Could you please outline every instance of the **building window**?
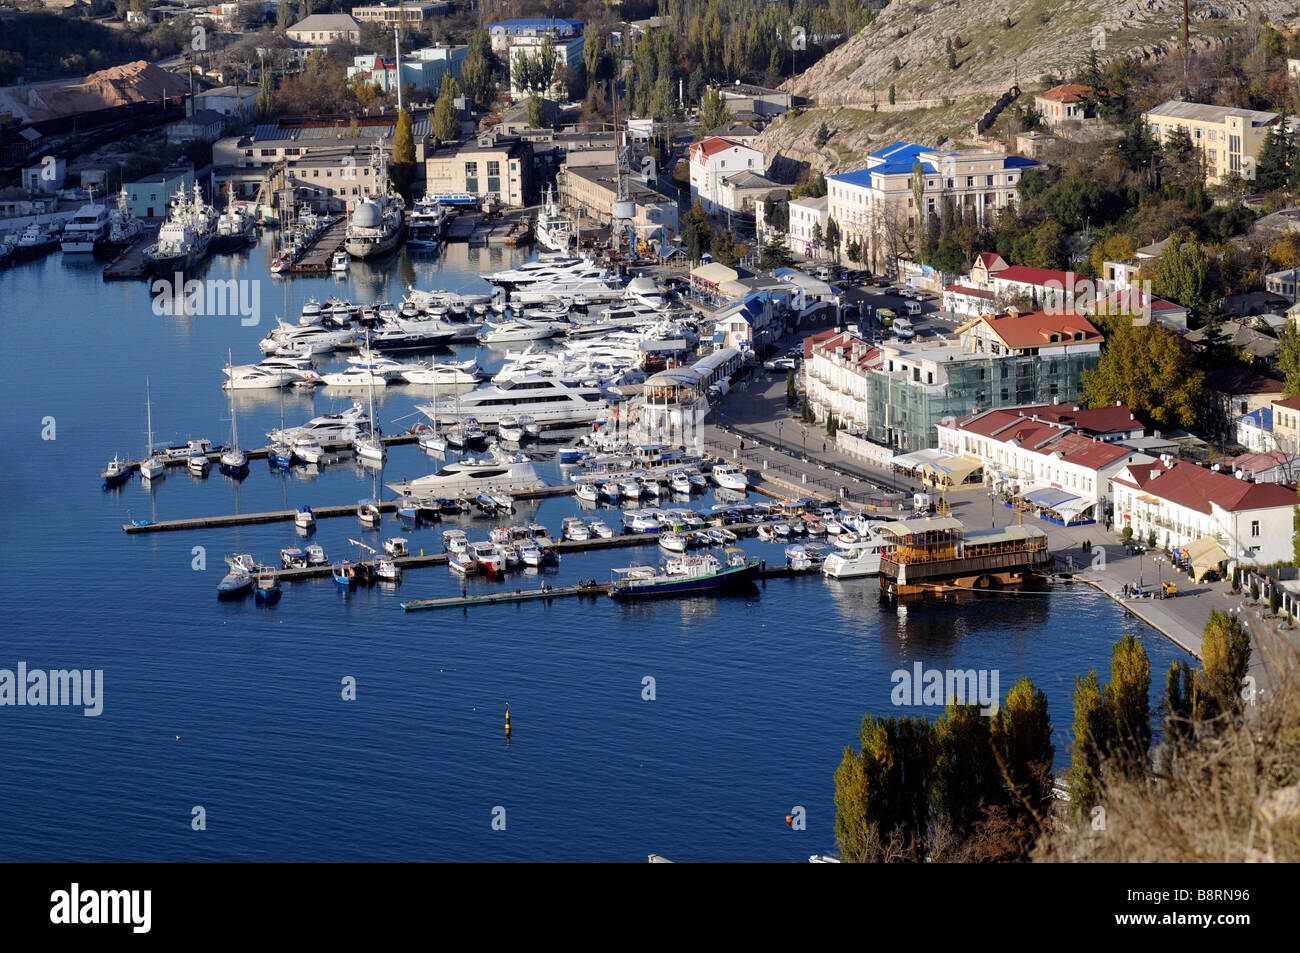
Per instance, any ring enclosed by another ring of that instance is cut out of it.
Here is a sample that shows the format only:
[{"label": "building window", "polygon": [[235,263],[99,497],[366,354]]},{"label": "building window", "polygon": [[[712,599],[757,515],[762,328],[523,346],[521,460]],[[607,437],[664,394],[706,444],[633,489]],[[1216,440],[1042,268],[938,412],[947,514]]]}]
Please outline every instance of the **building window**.
[{"label": "building window", "polygon": [[472,177],[476,177],[478,173],[477,164],[479,163],[475,162],[465,162],[465,174],[467,178]]},{"label": "building window", "polygon": [[478,194],[478,178],[466,178],[466,191],[471,194]]},{"label": "building window", "polygon": [[499,176],[500,172],[500,165],[499,161],[493,160],[489,160],[487,163],[487,175],[490,177],[495,176]]},{"label": "building window", "polygon": [[500,178],[489,176],[488,180],[488,191],[499,196],[500,194]]},{"label": "building window", "polygon": [[1251,522],[1251,537],[1260,537],[1260,523],[1257,519]]},{"label": "building window", "polygon": [[974,185],[974,176],[966,176],[966,180],[965,182],[966,188],[972,188]]}]

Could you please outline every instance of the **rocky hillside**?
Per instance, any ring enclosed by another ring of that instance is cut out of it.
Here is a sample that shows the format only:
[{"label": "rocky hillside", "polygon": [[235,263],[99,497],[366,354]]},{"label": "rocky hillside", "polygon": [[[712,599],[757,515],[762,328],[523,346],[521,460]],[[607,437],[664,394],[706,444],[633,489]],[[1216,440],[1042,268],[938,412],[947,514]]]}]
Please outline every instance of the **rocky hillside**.
[{"label": "rocky hillside", "polygon": [[[1038,0],[893,0],[873,22],[807,72],[786,82],[786,88],[813,101],[817,107],[773,124],[759,140],[770,159],[779,155],[830,172],[849,166],[876,144],[904,138],[925,142],[972,140],[974,122],[1016,79],[1026,91],[1037,86],[1042,74],[1072,74],[1095,47],[1102,62],[1121,53],[1150,60],[1178,50],[1182,11],[1182,0],[1084,0],[1074,3]],[[1280,26],[1300,22],[1300,6],[1280,0],[1193,0],[1192,43],[1199,47],[1218,45],[1254,15]],[[823,119],[837,133],[823,150],[813,149],[812,134]],[[951,39],[956,53],[956,69],[950,68],[947,46]],[[890,85],[896,89],[896,106],[888,106]]]}]

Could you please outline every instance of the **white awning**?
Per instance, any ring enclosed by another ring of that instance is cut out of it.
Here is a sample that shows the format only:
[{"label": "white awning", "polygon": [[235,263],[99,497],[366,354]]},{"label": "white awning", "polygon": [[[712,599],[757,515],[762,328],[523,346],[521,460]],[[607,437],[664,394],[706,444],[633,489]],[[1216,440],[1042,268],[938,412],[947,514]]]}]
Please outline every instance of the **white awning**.
[{"label": "white awning", "polygon": [[894,456],[891,460],[892,465],[911,468],[917,468],[936,463],[945,455],[940,450],[933,448],[928,448]]}]

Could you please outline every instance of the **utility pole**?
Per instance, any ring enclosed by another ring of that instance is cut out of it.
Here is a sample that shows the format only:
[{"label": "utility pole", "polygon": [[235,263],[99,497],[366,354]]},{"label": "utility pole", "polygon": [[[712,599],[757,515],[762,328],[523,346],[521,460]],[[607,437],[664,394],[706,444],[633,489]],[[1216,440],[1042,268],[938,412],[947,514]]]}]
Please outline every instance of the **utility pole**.
[{"label": "utility pole", "polygon": [[1183,76],[1183,89],[1184,99],[1189,96],[1188,80],[1189,58],[1189,0],[1183,0],[1183,34],[1182,38],[1183,42],[1184,65]]},{"label": "utility pole", "polygon": [[400,51],[400,24],[395,22],[394,27],[395,61],[395,79],[397,87],[398,99],[398,113],[400,114],[403,109]]}]

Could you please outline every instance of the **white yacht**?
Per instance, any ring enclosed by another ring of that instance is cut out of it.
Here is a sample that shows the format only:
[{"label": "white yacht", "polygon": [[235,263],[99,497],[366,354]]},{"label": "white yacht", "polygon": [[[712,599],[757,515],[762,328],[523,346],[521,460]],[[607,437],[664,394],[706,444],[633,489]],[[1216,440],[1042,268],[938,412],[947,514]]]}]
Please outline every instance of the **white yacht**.
[{"label": "white yacht", "polygon": [[520,341],[544,340],[555,336],[563,329],[555,324],[521,319],[486,325],[488,330],[480,331],[477,338],[480,342],[488,345]]},{"label": "white yacht", "polygon": [[64,253],[90,254],[106,241],[112,227],[110,212],[106,206],[94,204],[92,189],[89,203],[81,207],[66,226],[63,232],[60,245]]},{"label": "white yacht", "polygon": [[331,271],[336,274],[346,274],[350,266],[350,258],[346,251],[341,250],[334,253],[331,262]]},{"label": "white yacht", "polygon": [[746,490],[748,482],[744,471],[738,467],[730,464],[721,464],[714,467],[712,471],[712,478],[718,486],[728,489],[740,491]]},{"label": "white yacht", "polygon": [[253,390],[274,389],[288,386],[305,376],[302,372],[286,368],[272,367],[263,367],[256,364],[242,367],[226,367],[227,380],[223,382],[223,388],[230,390]]},{"label": "white yacht", "polygon": [[309,436],[323,442],[351,441],[359,430],[369,430],[370,420],[362,403],[356,402],[347,411],[316,416],[301,426],[267,432],[267,437],[275,442],[290,443],[298,436]]},{"label": "white yacht", "polygon": [[505,463],[494,461],[463,461],[450,464],[427,476],[401,483],[387,484],[394,492],[407,496],[444,496],[476,494],[488,491],[516,491],[547,485],[530,462]]},{"label": "white yacht", "polygon": [[604,416],[609,406],[598,382],[562,379],[548,376],[529,374],[498,381],[458,396],[454,402],[447,401],[437,405],[416,405],[418,409],[436,422],[456,422],[464,415],[471,415],[483,422],[496,423],[503,417],[526,414],[543,423],[579,423],[592,421]]},{"label": "white yacht", "polygon": [[462,362],[435,363],[425,367],[406,370],[402,374],[402,378],[408,383],[419,385],[424,384],[442,385],[455,384],[475,384],[483,377],[474,359]]},{"label": "white yacht", "polygon": [[147,422],[147,450],[145,458],[139,466],[142,479],[147,483],[165,477],[167,468],[163,455],[155,453],[153,442],[151,407],[151,401],[149,397],[149,389],[147,380],[146,390]]},{"label": "white yacht", "polygon": [[872,530],[867,536],[856,543],[845,546],[837,546],[836,551],[826,558],[821,569],[826,576],[834,578],[846,578],[875,575],[879,574],[882,555],[890,551],[890,544]]}]

